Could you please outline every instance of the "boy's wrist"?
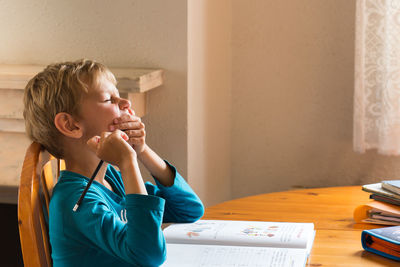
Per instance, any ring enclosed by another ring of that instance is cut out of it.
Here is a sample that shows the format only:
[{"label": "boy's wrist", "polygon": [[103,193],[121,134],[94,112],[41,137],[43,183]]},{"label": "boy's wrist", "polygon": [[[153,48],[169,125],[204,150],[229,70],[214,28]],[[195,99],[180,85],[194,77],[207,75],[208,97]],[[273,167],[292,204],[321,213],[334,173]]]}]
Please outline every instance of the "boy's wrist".
[{"label": "boy's wrist", "polygon": [[142,178],[140,171],[138,162],[136,156],[128,160],[124,160],[121,165],[122,166],[119,166],[125,189],[125,193],[128,194],[140,194],[147,195],[147,191]]},{"label": "boy's wrist", "polygon": [[140,159],[146,152],[149,148],[147,145],[148,144],[144,144],[143,148],[140,152],[136,152],[138,158]]},{"label": "boy's wrist", "polygon": [[118,166],[118,167],[120,170],[130,168],[135,165],[137,164],[137,156],[136,152],[132,151],[134,152],[129,153],[125,156],[124,157]]},{"label": "boy's wrist", "polygon": [[138,167],[137,161],[138,160],[134,159],[130,161],[125,161],[119,166],[118,166],[120,170],[121,173],[127,172],[131,172],[135,167]]}]

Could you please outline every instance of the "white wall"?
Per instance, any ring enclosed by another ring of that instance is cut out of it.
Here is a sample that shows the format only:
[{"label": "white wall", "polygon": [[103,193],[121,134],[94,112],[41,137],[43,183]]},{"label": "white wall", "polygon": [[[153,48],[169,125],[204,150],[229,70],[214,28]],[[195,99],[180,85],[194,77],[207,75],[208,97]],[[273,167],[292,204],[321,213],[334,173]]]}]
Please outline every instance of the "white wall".
[{"label": "white wall", "polygon": [[[165,70],[165,82],[163,86],[150,92],[148,99],[148,114],[143,119],[146,124],[147,134],[147,142],[162,156],[177,166],[180,171],[207,205],[216,203],[230,198],[230,118],[230,105],[231,61],[230,38],[231,21],[230,0],[217,1],[203,0],[186,1],[182,0],[167,1],[161,0],[142,1],[138,0],[96,1],[44,1],[12,1],[1,1],[0,16],[0,31],[4,42],[0,42],[0,64],[40,64],[45,65],[56,61],[71,60],[85,57],[97,60],[111,67],[136,67],[161,68]],[[188,71],[191,78],[188,82]]]},{"label": "white wall", "polygon": [[0,2],[0,30],[2,37],[0,44],[0,63],[17,64],[47,64],[51,62],[84,57],[96,59],[110,66],[165,68],[165,86],[151,92],[148,101],[149,113],[144,119],[148,132],[148,143],[180,169],[207,205],[231,198],[304,186],[308,187],[362,184],[400,176],[400,158],[381,156],[372,151],[362,155],[352,152],[352,133],[355,0],[217,0],[176,0],[56,1],[8,1]]},{"label": "white wall", "polygon": [[231,150],[232,196],[237,197],[267,192],[284,190],[296,187],[314,187],[363,184],[378,181],[386,177],[393,178],[400,178],[400,158],[377,155],[373,150],[363,155],[352,151],[352,136],[353,98],[355,1],[345,0],[255,0],[249,1],[233,0],[232,51],[232,137]]},{"label": "white wall", "polygon": [[193,0],[188,2],[188,174],[189,182],[206,205],[215,204],[231,198],[231,191],[230,157],[231,153],[230,141],[231,109],[231,100],[230,96],[231,90],[231,27],[232,21],[230,0]]},{"label": "white wall", "polygon": [[132,67],[163,68],[165,72],[165,84],[160,88],[153,90],[148,97],[148,114],[144,118],[148,135],[147,142],[164,157],[176,165],[183,175],[187,175],[187,4],[185,0],[164,1],[160,0],[143,1],[137,0],[119,0],[109,1],[103,0],[67,1],[23,0],[17,1],[8,0],[0,2],[0,31],[1,35],[0,50],[0,64],[47,64],[58,61],[79,59],[84,57],[96,60],[113,67]]}]

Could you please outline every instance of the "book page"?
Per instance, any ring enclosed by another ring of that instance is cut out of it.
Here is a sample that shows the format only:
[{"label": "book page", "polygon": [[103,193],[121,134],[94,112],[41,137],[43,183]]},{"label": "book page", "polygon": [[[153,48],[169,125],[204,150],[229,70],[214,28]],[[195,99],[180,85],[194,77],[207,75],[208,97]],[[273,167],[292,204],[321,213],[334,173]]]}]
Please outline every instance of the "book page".
[{"label": "book page", "polygon": [[230,246],[195,245],[187,244],[167,244],[167,261],[161,266],[166,267],[185,267],[189,266],[194,267],[263,267],[304,267],[307,259],[307,254],[305,250],[301,249],[270,248],[252,247]]},{"label": "book page", "polygon": [[196,221],[198,222],[187,224],[174,224],[165,229],[164,233],[167,243],[205,244],[220,245],[255,246],[259,246],[295,248],[306,248],[308,243],[313,241],[314,235],[314,225],[311,223],[294,223],[272,222],[246,221],[203,220]]}]

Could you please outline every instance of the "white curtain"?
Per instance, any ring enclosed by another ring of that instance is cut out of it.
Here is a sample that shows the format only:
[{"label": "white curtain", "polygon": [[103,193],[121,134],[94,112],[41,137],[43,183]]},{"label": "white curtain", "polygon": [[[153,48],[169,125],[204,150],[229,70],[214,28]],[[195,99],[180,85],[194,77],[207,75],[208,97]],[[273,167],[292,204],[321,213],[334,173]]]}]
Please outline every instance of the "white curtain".
[{"label": "white curtain", "polygon": [[400,0],[357,0],[356,15],[355,85],[354,102],[354,151],[364,152],[368,149],[377,149],[379,153],[389,155],[400,155],[400,149]]}]

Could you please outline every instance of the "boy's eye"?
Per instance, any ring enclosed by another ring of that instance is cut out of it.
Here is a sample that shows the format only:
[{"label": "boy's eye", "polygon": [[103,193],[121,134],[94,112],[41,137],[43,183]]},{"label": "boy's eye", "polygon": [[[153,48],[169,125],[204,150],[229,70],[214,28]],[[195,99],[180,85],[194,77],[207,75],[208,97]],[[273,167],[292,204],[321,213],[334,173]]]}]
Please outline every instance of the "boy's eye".
[{"label": "boy's eye", "polygon": [[114,102],[115,100],[115,98],[111,96],[111,97],[104,98],[106,99],[102,102]]},{"label": "boy's eye", "polygon": [[104,98],[106,99],[102,101],[105,103],[108,102],[113,103],[117,103],[118,101],[118,97],[112,96],[108,96]]}]

